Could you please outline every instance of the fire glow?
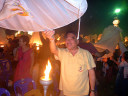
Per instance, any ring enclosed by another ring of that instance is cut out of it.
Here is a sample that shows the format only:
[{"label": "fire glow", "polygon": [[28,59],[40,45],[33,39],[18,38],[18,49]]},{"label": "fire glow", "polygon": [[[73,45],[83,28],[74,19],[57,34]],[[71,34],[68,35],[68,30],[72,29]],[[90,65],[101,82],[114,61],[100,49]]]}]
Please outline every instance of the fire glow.
[{"label": "fire glow", "polygon": [[49,76],[51,69],[51,64],[49,60],[48,61],[48,65],[46,65],[46,68],[44,72],[45,74],[45,76],[40,79],[47,81],[50,80]]}]

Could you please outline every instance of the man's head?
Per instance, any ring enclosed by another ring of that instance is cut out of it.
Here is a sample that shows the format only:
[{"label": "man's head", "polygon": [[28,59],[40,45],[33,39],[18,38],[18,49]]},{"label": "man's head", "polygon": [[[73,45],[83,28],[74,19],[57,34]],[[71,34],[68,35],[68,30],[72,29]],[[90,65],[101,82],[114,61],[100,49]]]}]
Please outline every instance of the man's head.
[{"label": "man's head", "polygon": [[73,32],[67,32],[65,36],[65,42],[66,46],[69,50],[73,50],[73,49],[77,48],[77,46],[79,42],[79,40],[77,40],[77,35]]}]

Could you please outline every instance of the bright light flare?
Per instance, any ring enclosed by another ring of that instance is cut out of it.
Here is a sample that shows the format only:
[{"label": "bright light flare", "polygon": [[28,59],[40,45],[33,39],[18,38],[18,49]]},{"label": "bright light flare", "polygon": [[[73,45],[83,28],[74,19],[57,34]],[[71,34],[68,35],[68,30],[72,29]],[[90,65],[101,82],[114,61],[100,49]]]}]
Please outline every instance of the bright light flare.
[{"label": "bright light flare", "polygon": [[117,9],[116,8],[115,13],[119,13],[121,10],[122,9]]},{"label": "bright light flare", "polygon": [[58,37],[57,39],[59,42],[60,38],[60,37]]},{"label": "bright light flare", "polygon": [[28,31],[28,34],[31,35],[33,34],[33,31]]},{"label": "bright light flare", "polygon": [[0,45],[0,47],[2,47],[3,49],[4,45]]},{"label": "bright light flare", "polygon": [[36,49],[39,50],[40,49],[38,45]]}]

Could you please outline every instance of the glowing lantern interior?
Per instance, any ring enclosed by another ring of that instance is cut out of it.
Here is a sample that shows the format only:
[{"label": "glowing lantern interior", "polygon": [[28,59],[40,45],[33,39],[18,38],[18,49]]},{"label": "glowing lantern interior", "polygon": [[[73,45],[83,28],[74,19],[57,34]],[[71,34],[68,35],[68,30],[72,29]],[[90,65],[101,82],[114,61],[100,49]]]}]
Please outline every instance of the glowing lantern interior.
[{"label": "glowing lantern interior", "polygon": [[36,46],[42,45],[41,38],[40,40],[39,32],[34,32],[30,40],[30,45],[36,44]]}]

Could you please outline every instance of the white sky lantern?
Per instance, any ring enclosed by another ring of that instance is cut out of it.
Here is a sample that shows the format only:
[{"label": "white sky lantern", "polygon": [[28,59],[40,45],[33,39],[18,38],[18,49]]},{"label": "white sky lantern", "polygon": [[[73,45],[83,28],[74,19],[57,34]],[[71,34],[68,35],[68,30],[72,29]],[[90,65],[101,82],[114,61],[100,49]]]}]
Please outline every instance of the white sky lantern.
[{"label": "white sky lantern", "polygon": [[1,1],[0,6],[0,27],[1,27],[13,30],[20,30],[26,32],[31,31],[29,30],[36,32],[47,30],[50,30],[59,28],[69,24],[75,21],[81,17],[86,12],[87,8],[87,0],[37,0],[0,0]]}]

